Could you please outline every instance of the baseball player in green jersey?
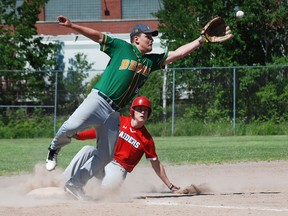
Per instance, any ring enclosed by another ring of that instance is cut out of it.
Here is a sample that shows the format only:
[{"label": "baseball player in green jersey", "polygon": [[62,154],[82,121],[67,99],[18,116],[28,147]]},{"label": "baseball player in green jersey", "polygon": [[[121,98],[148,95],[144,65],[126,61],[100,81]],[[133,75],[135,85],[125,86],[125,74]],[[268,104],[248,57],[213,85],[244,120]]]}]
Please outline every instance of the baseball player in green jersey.
[{"label": "baseball player in green jersey", "polygon": [[71,178],[71,189],[75,184],[75,190],[79,189],[88,182],[89,179],[93,177],[96,172],[102,169],[112,160],[115,147],[118,138],[120,111],[138,92],[145,82],[151,72],[163,68],[165,64],[168,64],[186,56],[202,45],[202,38],[201,36],[195,40],[180,47],[173,51],[168,51],[161,54],[151,54],[153,42],[153,37],[158,35],[158,31],[149,29],[149,27],[143,24],[135,25],[130,34],[131,44],[125,41],[111,37],[93,29],[71,22],[67,17],[59,16],[58,21],[59,25],[72,29],[96,42],[100,44],[100,49],[111,58],[99,81],[94,87],[87,97],[67,120],[62,125],[53,139],[48,149],[48,153],[46,163],[46,168],[50,171],[56,168],[57,160],[57,155],[62,147],[70,143],[73,136],[78,132],[83,130],[88,127],[94,126],[97,132],[97,151],[93,157]]}]

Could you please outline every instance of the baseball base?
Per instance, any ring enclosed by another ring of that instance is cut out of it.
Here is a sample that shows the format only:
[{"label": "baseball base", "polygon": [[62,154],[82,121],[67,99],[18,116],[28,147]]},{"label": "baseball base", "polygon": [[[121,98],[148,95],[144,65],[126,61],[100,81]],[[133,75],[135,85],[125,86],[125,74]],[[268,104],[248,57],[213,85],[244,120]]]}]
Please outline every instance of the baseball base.
[{"label": "baseball base", "polygon": [[35,197],[39,198],[54,197],[61,197],[66,196],[66,194],[63,188],[59,187],[46,187],[44,188],[38,188],[31,191],[27,193],[27,196]]}]

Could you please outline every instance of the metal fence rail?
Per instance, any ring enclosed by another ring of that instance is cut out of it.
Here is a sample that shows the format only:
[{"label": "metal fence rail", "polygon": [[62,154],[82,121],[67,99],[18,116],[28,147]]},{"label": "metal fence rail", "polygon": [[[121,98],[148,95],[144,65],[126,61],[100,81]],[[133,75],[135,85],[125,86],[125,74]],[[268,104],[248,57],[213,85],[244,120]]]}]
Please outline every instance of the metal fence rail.
[{"label": "metal fence rail", "polygon": [[[243,70],[266,70],[271,71],[279,68],[283,69],[287,75],[288,69],[288,65],[275,65],[271,66],[240,66],[218,67],[203,67],[181,68],[165,68],[167,75],[168,73],[170,85],[166,89],[171,96],[171,109],[172,107],[171,116],[171,134],[173,135],[175,131],[175,117],[177,113],[176,106],[176,96],[177,86],[179,85],[178,81],[179,77],[185,75],[185,73],[194,73],[198,71],[215,72],[221,72],[225,71],[231,73],[231,78],[232,82],[230,91],[234,93],[232,94],[233,100],[233,105],[231,109],[233,113],[233,134],[236,134],[237,118],[237,85],[239,85],[238,80],[238,74],[243,72]],[[52,91],[54,92],[54,98],[50,104],[33,105],[21,104],[0,104],[0,108],[44,108],[53,109],[54,123],[53,129],[55,134],[57,130],[56,126],[57,118],[57,108],[59,104],[58,98],[61,90],[58,89],[59,83],[58,77],[59,73],[65,74],[65,71],[48,71],[53,73],[55,77]],[[6,70],[0,70],[0,82],[3,75],[3,73],[27,73],[27,71],[15,70],[8,71]],[[89,71],[89,76],[88,81],[92,79],[96,75],[103,71]],[[33,71],[33,73],[47,73],[47,71]],[[81,92],[78,93],[81,94]]]}]

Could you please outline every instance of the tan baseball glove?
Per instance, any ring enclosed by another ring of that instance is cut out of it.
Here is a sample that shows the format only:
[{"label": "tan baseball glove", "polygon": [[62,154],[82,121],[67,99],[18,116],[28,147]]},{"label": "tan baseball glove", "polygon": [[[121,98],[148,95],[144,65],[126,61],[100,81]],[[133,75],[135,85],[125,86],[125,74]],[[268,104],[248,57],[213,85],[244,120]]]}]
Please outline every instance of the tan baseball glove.
[{"label": "tan baseball glove", "polygon": [[182,188],[180,188],[180,189],[173,192],[173,193],[178,194],[197,194],[197,195],[201,193],[200,189],[196,186],[193,184],[190,185],[186,187]]},{"label": "tan baseball glove", "polygon": [[209,42],[213,43],[222,42],[226,41],[232,38],[233,36],[231,32],[230,28],[226,23],[224,19],[218,16],[208,22],[201,31],[201,35],[199,41],[200,43]]}]

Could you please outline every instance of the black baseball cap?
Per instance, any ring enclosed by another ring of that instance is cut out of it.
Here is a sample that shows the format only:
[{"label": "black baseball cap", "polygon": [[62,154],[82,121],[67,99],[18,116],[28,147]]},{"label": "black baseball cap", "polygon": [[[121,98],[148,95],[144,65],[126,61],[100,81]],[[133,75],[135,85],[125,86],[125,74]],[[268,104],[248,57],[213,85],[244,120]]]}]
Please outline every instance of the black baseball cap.
[{"label": "black baseball cap", "polygon": [[139,33],[150,33],[153,35],[151,36],[156,36],[158,35],[158,31],[157,30],[153,30],[148,27],[147,25],[143,24],[136,24],[131,31],[130,36],[131,37]]}]

